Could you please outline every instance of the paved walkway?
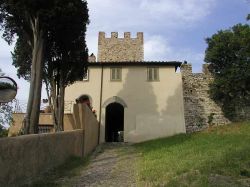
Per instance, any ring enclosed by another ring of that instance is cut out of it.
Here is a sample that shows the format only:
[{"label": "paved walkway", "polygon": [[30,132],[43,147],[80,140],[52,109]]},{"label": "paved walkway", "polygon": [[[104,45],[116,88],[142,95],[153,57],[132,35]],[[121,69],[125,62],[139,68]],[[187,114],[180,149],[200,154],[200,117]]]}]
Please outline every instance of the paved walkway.
[{"label": "paved walkway", "polygon": [[135,161],[136,163],[137,155],[135,152],[134,147],[128,144],[124,143],[111,143],[107,144],[104,144],[98,147],[96,151],[93,155],[91,159],[90,164],[86,167],[81,172],[80,176],[76,176],[72,178],[61,181],[62,186],[72,186],[76,187],[93,186],[98,186],[109,187],[114,186],[118,187],[129,186],[136,186]]}]

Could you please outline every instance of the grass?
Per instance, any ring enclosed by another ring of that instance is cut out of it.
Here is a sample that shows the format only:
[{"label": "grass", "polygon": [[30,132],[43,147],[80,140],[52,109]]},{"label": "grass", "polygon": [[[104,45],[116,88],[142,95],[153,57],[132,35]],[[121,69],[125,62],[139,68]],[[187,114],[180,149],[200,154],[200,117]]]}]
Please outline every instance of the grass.
[{"label": "grass", "polygon": [[[176,136],[149,141],[125,148],[119,150],[120,159],[117,163],[117,167],[113,172],[123,172],[122,168],[130,167],[128,163],[134,163],[130,159],[135,158],[136,164],[137,182],[137,186],[172,186],[180,187],[184,186],[191,187],[195,186],[199,187],[220,186],[234,187],[241,186],[249,186],[250,182],[250,121],[245,123],[228,125],[211,128],[205,131],[197,133],[176,135]],[[69,159],[66,163],[47,173],[34,183],[31,186],[44,186],[49,187],[60,186],[72,186],[67,183],[67,179],[79,175],[81,170],[89,163],[89,157],[83,159],[74,157]]]},{"label": "grass", "polygon": [[207,131],[191,134],[183,134],[167,138],[154,140],[134,145],[141,156],[140,157],[137,166],[138,174],[137,181],[139,186],[223,186],[243,186],[243,182],[246,180],[250,180],[250,123],[246,122],[241,124],[234,124],[216,127],[207,130]]},{"label": "grass", "polygon": [[54,169],[50,170],[34,182],[33,182],[31,186],[40,187],[51,187],[62,186],[60,179],[70,178],[74,176],[79,175],[80,171],[89,163],[89,159],[90,157],[89,156],[84,158],[76,157],[72,157],[68,159],[65,163],[59,166]]}]

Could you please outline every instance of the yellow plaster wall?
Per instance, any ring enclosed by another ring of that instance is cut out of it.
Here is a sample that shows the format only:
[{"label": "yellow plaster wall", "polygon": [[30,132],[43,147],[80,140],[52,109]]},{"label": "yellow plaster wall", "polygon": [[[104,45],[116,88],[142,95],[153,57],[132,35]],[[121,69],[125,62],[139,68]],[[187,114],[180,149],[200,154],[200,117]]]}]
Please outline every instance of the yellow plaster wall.
[{"label": "yellow plaster wall", "polygon": [[[186,132],[185,127],[183,103],[182,82],[181,74],[175,72],[175,67],[159,67],[159,73],[160,81],[152,82],[147,81],[147,66],[130,66],[126,67],[122,67],[122,81],[116,82],[110,81],[110,67],[104,67],[103,74],[103,84],[102,107],[100,109],[101,67],[89,67],[89,81],[85,82],[78,82],[66,88],[65,95],[65,100],[70,101],[74,101],[76,97],[82,94],[91,95],[93,108],[97,110],[97,119],[101,121],[100,132],[100,141],[105,142],[105,108],[103,105],[107,100],[115,96],[117,96],[123,100],[128,106],[125,110],[124,119],[124,140],[127,142],[139,142],[147,140]],[[101,109],[101,116],[98,115]]]}]

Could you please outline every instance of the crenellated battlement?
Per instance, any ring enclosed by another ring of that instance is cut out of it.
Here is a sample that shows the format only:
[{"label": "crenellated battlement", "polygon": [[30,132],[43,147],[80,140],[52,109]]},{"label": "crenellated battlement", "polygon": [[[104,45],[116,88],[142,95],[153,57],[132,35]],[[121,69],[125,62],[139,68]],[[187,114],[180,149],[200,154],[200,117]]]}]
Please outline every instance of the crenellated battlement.
[{"label": "crenellated battlement", "polygon": [[132,38],[130,32],[124,32],[124,36],[123,38],[119,38],[119,36],[118,32],[111,32],[111,37],[106,37],[106,33],[104,32],[99,32],[98,45],[98,61],[107,62],[113,62],[134,61],[143,61],[144,59],[144,50],[143,45],[144,43],[143,34],[142,32],[138,32],[136,38]]},{"label": "crenellated battlement", "polygon": [[131,32],[124,32],[124,36],[123,38],[119,38],[119,36],[118,32],[111,32],[111,37],[106,37],[106,33],[104,32],[99,32],[99,40],[110,39],[139,39],[137,40],[143,41],[143,32],[137,32],[136,38],[131,38]]},{"label": "crenellated battlement", "polygon": [[124,38],[129,39],[131,38],[131,33],[129,32],[124,32]]},{"label": "crenellated battlement", "polygon": [[118,38],[118,32],[111,32],[111,38],[116,39],[114,38]]}]

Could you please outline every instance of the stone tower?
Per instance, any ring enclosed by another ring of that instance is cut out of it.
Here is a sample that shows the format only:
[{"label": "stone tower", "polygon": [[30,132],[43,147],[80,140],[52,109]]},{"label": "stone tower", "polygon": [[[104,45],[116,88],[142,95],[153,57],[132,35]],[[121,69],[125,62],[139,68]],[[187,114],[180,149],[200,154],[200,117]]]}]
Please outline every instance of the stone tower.
[{"label": "stone tower", "polygon": [[131,38],[131,33],[129,32],[125,32],[124,34],[124,38],[118,38],[118,33],[116,32],[112,32],[111,34],[111,38],[106,38],[104,32],[99,32],[98,45],[98,62],[125,62],[132,61],[130,62],[137,61],[143,61],[144,59],[144,50],[143,45],[144,41],[143,38],[143,34],[142,32],[138,32],[136,38]]}]

